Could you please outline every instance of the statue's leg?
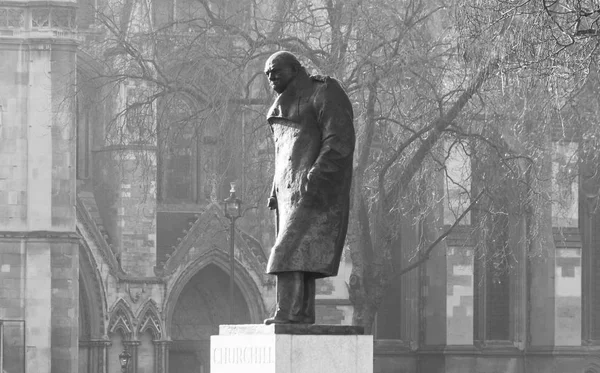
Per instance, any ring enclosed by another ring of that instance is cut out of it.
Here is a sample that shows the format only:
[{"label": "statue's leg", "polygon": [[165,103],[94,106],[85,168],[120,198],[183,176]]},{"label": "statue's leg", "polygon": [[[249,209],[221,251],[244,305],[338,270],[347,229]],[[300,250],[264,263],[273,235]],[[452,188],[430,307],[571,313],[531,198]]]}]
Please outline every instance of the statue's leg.
[{"label": "statue's leg", "polygon": [[274,323],[298,323],[303,322],[304,318],[302,314],[303,310],[304,284],[304,277],[302,272],[282,272],[276,274],[277,309],[274,316],[265,320],[264,323],[268,325]]},{"label": "statue's leg", "polygon": [[315,308],[316,286],[316,281],[315,277],[312,273],[304,273],[304,290],[303,309],[304,323],[311,324],[315,324]]}]

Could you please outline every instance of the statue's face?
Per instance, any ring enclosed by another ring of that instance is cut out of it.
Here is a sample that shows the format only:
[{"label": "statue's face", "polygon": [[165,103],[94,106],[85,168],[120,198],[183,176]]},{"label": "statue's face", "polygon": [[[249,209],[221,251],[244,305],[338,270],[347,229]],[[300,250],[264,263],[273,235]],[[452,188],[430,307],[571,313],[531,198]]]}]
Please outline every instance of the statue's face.
[{"label": "statue's face", "polygon": [[296,77],[297,71],[292,64],[288,63],[281,58],[274,57],[276,58],[269,58],[265,65],[265,73],[270,82],[270,84],[274,91],[278,93],[282,93],[286,88],[291,81]]}]

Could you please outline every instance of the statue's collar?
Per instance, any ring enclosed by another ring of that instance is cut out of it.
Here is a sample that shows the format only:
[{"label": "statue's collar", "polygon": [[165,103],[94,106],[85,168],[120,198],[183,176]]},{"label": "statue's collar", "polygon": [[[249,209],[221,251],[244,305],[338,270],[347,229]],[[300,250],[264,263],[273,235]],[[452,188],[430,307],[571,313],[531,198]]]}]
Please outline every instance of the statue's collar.
[{"label": "statue's collar", "polygon": [[284,91],[278,95],[275,101],[267,113],[267,118],[270,123],[272,119],[277,118],[287,119],[293,121],[299,121],[299,109],[298,102],[301,97],[308,99],[312,95],[313,91],[312,81],[305,71],[301,71],[292,82],[290,82]]},{"label": "statue's collar", "polygon": [[300,69],[295,79],[290,82],[286,88],[278,97],[288,97],[303,96],[305,91],[312,89],[312,83],[310,78],[304,69]]}]

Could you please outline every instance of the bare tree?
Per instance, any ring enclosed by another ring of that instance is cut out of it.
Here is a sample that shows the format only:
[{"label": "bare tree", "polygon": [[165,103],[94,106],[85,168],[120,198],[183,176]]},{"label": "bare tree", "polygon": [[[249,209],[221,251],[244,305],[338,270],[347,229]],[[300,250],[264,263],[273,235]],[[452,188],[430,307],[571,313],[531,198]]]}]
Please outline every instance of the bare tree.
[{"label": "bare tree", "polygon": [[[268,243],[270,218],[263,204],[270,182],[272,146],[263,116],[272,97],[262,77],[262,62],[275,50],[286,49],[298,54],[310,71],[336,76],[346,88],[354,105],[358,137],[354,178],[352,228],[348,239],[353,266],[349,289],[354,309],[354,323],[364,325],[370,333],[380,302],[393,279],[422,265],[434,249],[471,213],[479,217],[476,224],[484,228],[505,212],[510,191],[516,193],[513,201],[525,201],[530,215],[549,198],[546,191],[548,144],[554,124],[583,86],[598,45],[587,30],[595,30],[597,10],[580,2],[507,2],[491,0],[465,1],[450,5],[442,0],[325,0],[318,2],[303,0],[256,0],[214,3],[208,0],[156,3],[152,10],[132,1],[97,12],[102,37],[90,38],[84,48],[95,61],[92,77],[106,87],[105,92],[121,92],[124,85],[137,89],[129,103],[114,106],[112,141],[157,141],[163,155],[198,142],[206,154],[205,175],[211,182],[205,196],[214,200],[223,181],[235,177],[242,180],[244,198],[258,219],[250,231]],[[475,166],[463,180],[453,180],[448,168],[451,151],[461,148]],[[435,224],[415,247],[404,247],[400,231],[402,220],[417,226],[429,221]],[[461,202],[454,210],[454,222],[444,226],[436,216],[452,185]],[[395,250],[413,254],[403,268],[394,268],[389,258]],[[492,163],[494,172],[480,172]],[[531,235],[535,237],[536,225],[532,223]]]}]

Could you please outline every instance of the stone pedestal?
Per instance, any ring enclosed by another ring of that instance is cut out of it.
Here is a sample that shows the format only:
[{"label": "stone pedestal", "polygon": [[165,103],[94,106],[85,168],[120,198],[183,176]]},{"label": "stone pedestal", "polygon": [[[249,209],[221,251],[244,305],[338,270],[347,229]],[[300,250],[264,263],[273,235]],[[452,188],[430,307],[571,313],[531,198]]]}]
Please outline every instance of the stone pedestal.
[{"label": "stone pedestal", "polygon": [[325,325],[280,325],[221,325],[219,335],[211,336],[211,373],[231,373],[235,372],[256,373],[373,373],[373,335],[363,335],[363,328],[355,326]]}]

